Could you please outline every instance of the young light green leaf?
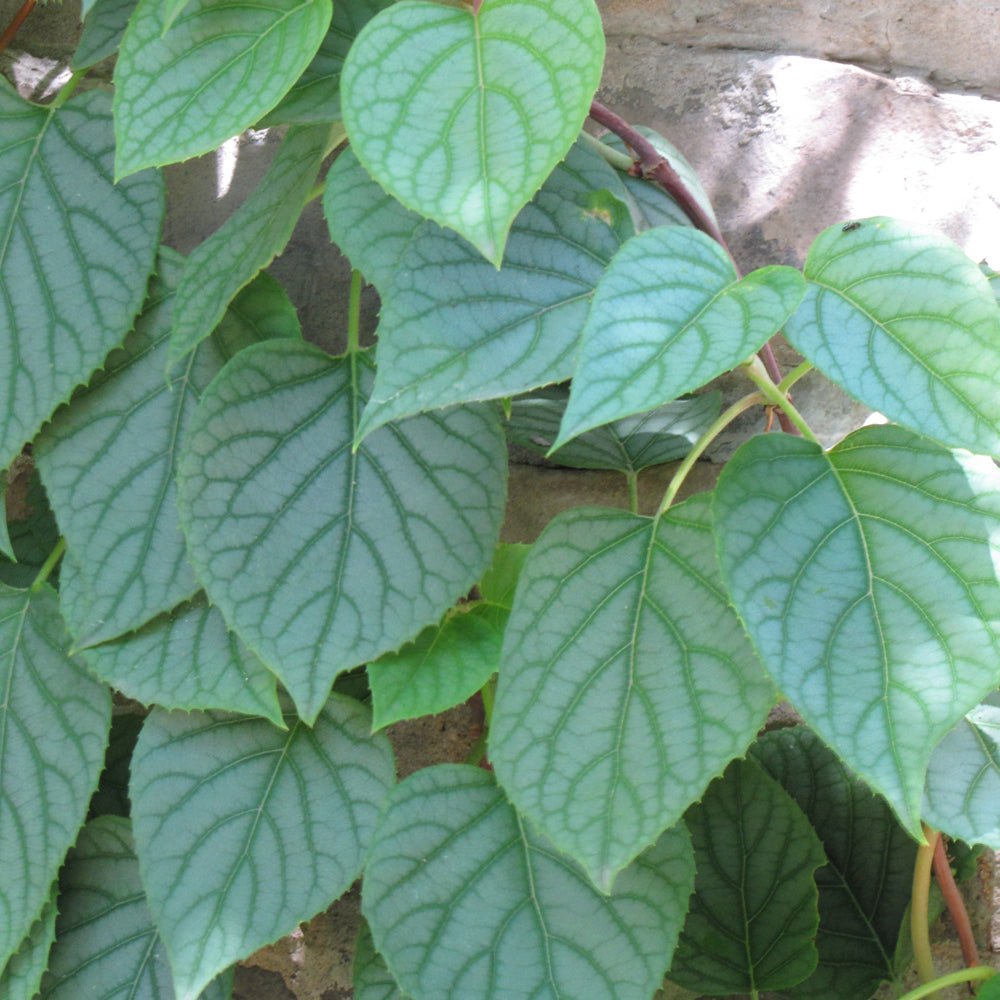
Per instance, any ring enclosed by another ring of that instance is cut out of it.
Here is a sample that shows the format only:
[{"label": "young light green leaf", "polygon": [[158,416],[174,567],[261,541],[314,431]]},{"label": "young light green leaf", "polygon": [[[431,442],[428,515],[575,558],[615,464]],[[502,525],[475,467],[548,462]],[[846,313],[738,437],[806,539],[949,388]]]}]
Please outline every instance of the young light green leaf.
[{"label": "young light green leaf", "polygon": [[598,286],[583,334],[570,399],[555,448],[591,428],[654,408],[698,387],[747,359],[777,331],[801,300],[805,287],[801,273],[783,265],[763,268],[739,280],[734,266],[720,245],[698,230],[668,225],[638,234],[618,252]]},{"label": "young light green leaf", "polygon": [[[620,232],[589,205],[595,189],[625,195],[618,175],[598,154],[578,142],[513,224],[502,271],[497,271],[461,238],[429,221],[416,230],[398,256],[393,280],[382,292],[376,385],[361,422],[360,436],[393,419],[450,404],[512,395],[570,377],[591,297],[609,262],[622,244]],[[404,222],[397,214],[386,214],[394,228]]]},{"label": "young light green leaf", "polygon": [[827,862],[815,874],[819,895],[818,967],[811,976],[787,992],[804,1000],[869,1000],[882,981],[896,979],[894,954],[911,895],[917,844],[898,823],[885,801],[871,792],[808,727],[798,726],[766,733],[751,748],[752,757],[789,793],[805,814],[823,844]]},{"label": "young light green leaf", "polygon": [[418,771],[393,790],[381,814],[368,859],[362,891],[363,908],[377,947],[402,990],[417,1000],[499,1000],[510,996],[540,1000],[582,996],[595,1000],[649,1000],[668,966],[694,879],[689,839],[681,826],[667,831],[619,877],[613,895],[601,896],[574,862],[558,852],[519,817],[486,771],[462,765],[442,765]]},{"label": "young light green leaf", "polygon": [[590,469],[613,469],[628,473],[636,473],[647,467],[681,459],[690,452],[697,441],[719,414],[721,406],[721,392],[711,392],[672,401],[649,412],[615,421],[582,434],[555,451],[551,451],[569,398],[569,386],[550,386],[513,400],[510,417],[504,425],[508,439],[535,452],[548,455],[551,461],[566,467]]},{"label": "young light green leaf", "polygon": [[157,708],[146,721],[132,761],[133,822],[143,884],[173,971],[177,1000],[193,1000],[213,977],[241,957],[293,930],[297,924],[324,909],[349,888],[360,871],[381,802],[396,779],[391,748],[384,735],[370,736],[370,714],[354,700],[333,694],[311,728],[289,715],[285,732],[263,720],[219,713],[167,713]]},{"label": "young light green leaf", "polygon": [[481,688],[498,669],[504,633],[520,568],[528,551],[528,545],[505,545],[498,548],[491,568],[480,587],[482,599],[450,609],[442,623],[425,628],[415,640],[367,665],[373,705],[373,728],[379,729],[401,719],[438,713],[463,702]]},{"label": "young light green leaf", "polygon": [[853,227],[834,226],[820,235],[809,250],[804,271],[809,287],[803,303],[784,328],[791,343],[828,376],[862,402],[895,421],[948,445],[1000,456],[1000,395],[995,391],[1000,375],[1000,311],[984,274],[954,244],[940,236],[917,233],[894,219],[870,218]]},{"label": "young light green leaf", "polygon": [[695,891],[669,974],[670,980],[707,996],[786,989],[805,979],[816,967],[817,891],[812,874],[825,861],[822,846],[805,816],[787,793],[754,762],[733,760],[722,777],[712,783],[701,802],[692,807],[685,818],[694,845],[696,869]]},{"label": "young light green leaf", "polygon": [[49,897],[20,947],[10,958],[5,967],[0,968],[0,995],[6,1000],[34,1000],[47,965],[50,949],[55,936],[58,883],[53,882]]},{"label": "young light green leaf", "polygon": [[96,786],[110,726],[111,706],[109,689],[91,677],[79,662],[66,656],[70,641],[62,622],[55,593],[46,585],[36,592],[16,590],[0,585],[0,689],[5,693],[0,709],[0,871],[6,874],[0,881],[0,969],[20,946],[41,911],[61,863],[83,821],[90,796]]},{"label": "young light green leaf", "polygon": [[86,14],[80,40],[72,58],[72,67],[75,72],[85,70],[116,52],[124,35],[129,19],[137,6],[138,0],[98,0]]},{"label": "young light green leaf", "polygon": [[562,0],[557,6],[541,0],[486,0],[470,8],[404,0],[379,13],[360,32],[345,61],[341,82],[343,120],[358,158],[383,187],[406,206],[461,234],[499,268],[513,219],[566,154],[580,130],[600,80],[605,40],[595,0]]},{"label": "young light green leaf", "polygon": [[376,952],[370,929],[363,920],[355,945],[352,983],[354,1000],[410,1000],[399,988],[385,964],[384,959]]},{"label": "young light green leaf", "polygon": [[60,592],[62,609],[78,650],[135,629],[193,596],[199,589],[185,555],[185,544],[177,516],[174,473],[180,438],[193,416],[198,397],[226,360],[247,344],[257,340],[261,330],[248,328],[234,318],[165,382],[163,372],[171,323],[172,295],[181,272],[183,257],[165,248],[145,308],[133,332],[88,387],[57,413],[35,441],[36,460],[67,545],[69,557]]},{"label": "young light green leaf", "polygon": [[215,233],[196,248],[188,258],[176,290],[170,339],[166,354],[165,366],[168,376],[178,362],[209,335],[221,319],[233,297],[285,248],[317,176],[330,132],[329,125],[294,127],[288,131],[270,168],[256,189],[239,208]]},{"label": "young light green leaf", "polygon": [[[166,954],[146,903],[129,821],[119,816],[100,816],[85,826],[69,855],[61,878],[57,935],[38,1000],[77,1000],[82,997],[131,997],[137,1000],[174,999],[175,993]],[[203,991],[200,1000],[228,1000],[232,990],[232,973],[223,974]]]},{"label": "young light green leaf", "polygon": [[258,123],[261,128],[284,124],[304,124],[340,121],[341,115],[339,82],[344,60],[359,31],[378,12],[391,4],[394,0],[336,0],[331,25],[312,61],[299,79],[274,110],[269,113]]},{"label": "young light green leaf", "polygon": [[490,761],[513,803],[559,848],[578,860],[598,887],[610,892],[618,872],[685,812],[732,757],[742,754],[764,722],[776,696],[730,606],[717,571],[707,496],[697,496],[655,520],[617,510],[576,509],[556,517],[532,548],[520,582],[506,633],[490,735]]},{"label": "young light green leaf", "polygon": [[1000,850],[1000,699],[993,695],[969,712],[935,747],[930,759],[924,798],[924,815],[928,823],[948,834],[972,844],[984,844],[994,850]]},{"label": "young light green leaf", "polygon": [[168,31],[170,11],[161,0],[140,0],[122,41],[115,71],[114,117],[116,138],[115,175],[120,179],[144,167],[182,161],[209,151],[254,124],[284,96],[312,60],[331,22],[332,0],[190,0]]},{"label": "young light green leaf", "polygon": [[280,726],[282,722],[274,675],[229,631],[219,610],[209,606],[202,593],[192,600],[153,620],[137,631],[85,650],[82,655],[91,671],[118,691],[145,704],[155,704],[168,709],[219,709],[253,715],[261,715]]},{"label": "young light green leaf", "polygon": [[5,290],[0,300],[0,469],[7,469],[26,441],[32,439],[46,419],[125,337],[141,305],[155,255],[163,212],[163,186],[158,174],[147,173],[114,186],[111,175],[114,144],[108,95],[97,90],[81,94],[58,109],[33,105],[23,100],[0,78],[0,286]]},{"label": "young light green leaf", "polygon": [[1000,474],[991,461],[947,450],[898,426],[872,426],[852,434],[827,455],[811,442],[785,435],[759,436],[746,443],[725,467],[716,490],[715,515],[721,566],[730,594],[766,666],[780,688],[821,738],[875,790],[884,794],[907,830],[918,839],[924,777],[933,746],[980,698],[1000,683],[1000,644],[997,637],[1000,601],[993,540],[1000,525]]},{"label": "young light green leaf", "polygon": [[467,407],[394,424],[371,435],[357,454],[351,451],[357,412],[370,391],[373,365],[365,352],[334,360],[312,345],[277,341],[248,348],[233,360],[202,397],[178,470],[181,516],[194,569],[230,625],[284,683],[307,722],[316,717],[338,673],[375,658],[409,640],[466,593],[488,564],[498,537],[506,489],[506,450],[493,407]]}]

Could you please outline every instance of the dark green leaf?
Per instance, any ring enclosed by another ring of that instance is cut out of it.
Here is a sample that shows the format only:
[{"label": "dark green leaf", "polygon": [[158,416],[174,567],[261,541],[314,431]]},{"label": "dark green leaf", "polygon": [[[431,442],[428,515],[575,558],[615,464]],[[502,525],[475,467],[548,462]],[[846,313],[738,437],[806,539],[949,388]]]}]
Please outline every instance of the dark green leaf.
[{"label": "dark green leaf", "polygon": [[97,0],[86,14],[83,31],[72,59],[73,70],[78,72],[94,65],[116,52],[124,35],[128,21],[138,4],[138,0]]},{"label": "dark green leaf", "polygon": [[5,967],[0,970],[0,996],[7,1000],[33,1000],[37,993],[48,962],[50,948],[54,939],[57,908],[56,904],[58,884],[53,882],[49,897],[20,947],[10,958]]},{"label": "dark green leaf", "polygon": [[356,941],[353,965],[353,1000],[411,1000],[399,988],[389,972],[382,957],[375,951],[370,929],[363,921]]}]

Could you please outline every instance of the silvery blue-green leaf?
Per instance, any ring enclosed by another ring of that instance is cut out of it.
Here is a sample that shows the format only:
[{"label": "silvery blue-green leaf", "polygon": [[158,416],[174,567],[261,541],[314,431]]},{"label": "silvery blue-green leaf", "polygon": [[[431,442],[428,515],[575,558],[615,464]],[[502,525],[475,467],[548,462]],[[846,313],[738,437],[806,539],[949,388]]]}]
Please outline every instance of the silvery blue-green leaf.
[{"label": "silvery blue-green leaf", "polygon": [[871,792],[808,727],[797,726],[766,733],[751,746],[751,755],[797,802],[822,842],[827,861],[815,874],[819,895],[819,930],[815,940],[819,961],[814,973],[789,992],[802,1000],[869,1000],[883,980],[896,980],[895,951],[911,896],[917,845],[896,820],[885,800]]},{"label": "silvery blue-green leaf", "polygon": [[58,882],[53,882],[49,897],[20,947],[0,970],[0,995],[6,1000],[32,1000],[36,995],[48,962],[49,951],[55,936]]},{"label": "silvery blue-green leaf", "polygon": [[696,869],[695,891],[669,974],[670,980],[704,995],[756,994],[762,990],[785,990],[804,980],[816,968],[817,890],[812,874],[825,860],[821,843],[803,813],[787,793],[753,761],[733,760],[722,777],[713,782],[700,802],[690,808],[685,818],[694,845]]},{"label": "silvery blue-green leaf", "polygon": [[120,692],[145,704],[155,704],[168,709],[221,709],[251,715],[262,715],[278,725],[282,725],[274,675],[228,630],[220,611],[208,605],[203,593],[191,600],[154,619],[138,630],[85,650],[82,656],[92,672]]},{"label": "silvery blue-green leaf", "polygon": [[22,100],[4,80],[0,80],[0,286],[5,290],[0,300],[0,469],[5,469],[61,402],[99,366],[109,351],[123,341],[142,303],[155,255],[163,212],[163,185],[157,173],[144,173],[115,186],[112,182],[113,139],[109,95],[98,91],[86,91],[59,108],[37,106]]},{"label": "silvery blue-green leaf", "polygon": [[580,130],[600,80],[605,40],[595,0],[562,0],[557,6],[540,0],[486,0],[471,7],[402,1],[377,14],[360,32],[345,61],[341,82],[343,120],[358,158],[385,189],[409,208],[458,232],[499,268],[511,222],[566,154]]},{"label": "silvery blue-green leaf", "polygon": [[[378,372],[372,397],[362,417],[360,436],[389,420],[450,404],[514,395],[571,376],[593,292],[623,240],[615,219],[592,207],[595,191],[626,197],[620,178],[598,153],[578,142],[517,218],[511,231],[502,270],[497,270],[460,237],[427,221],[404,243],[393,244],[379,265],[395,266],[391,283],[380,286],[382,308],[378,330]],[[388,207],[381,207],[376,221],[398,232],[408,223]]]},{"label": "silvery blue-green leaf", "polygon": [[338,0],[334,4],[332,22],[316,54],[302,75],[273,111],[266,115],[258,125],[265,127],[284,124],[303,124],[338,121],[341,117],[339,82],[344,60],[350,47],[361,28],[379,11],[390,5],[394,0]]},{"label": "silvery blue-green leaf", "polygon": [[612,894],[600,895],[577,864],[557,851],[515,812],[488,772],[467,765],[440,765],[415,772],[392,791],[381,814],[366,865],[361,902],[377,948],[403,992],[417,1000],[499,1000],[503,998],[618,1000],[650,1000],[667,968],[687,905],[694,874],[688,837],[682,826],[667,831],[619,876]]},{"label": "silvery blue-green leaf", "polygon": [[970,711],[935,747],[930,759],[924,796],[924,816],[927,822],[950,836],[962,839],[971,844],[984,844],[994,850],[1000,849],[1000,698],[994,694]]},{"label": "silvery blue-green leaf", "polygon": [[354,1000],[411,1000],[402,993],[386,967],[384,960],[375,950],[370,929],[363,920],[356,942],[353,963],[353,976],[352,983]]},{"label": "silvery blue-green leaf", "polygon": [[156,708],[146,721],[133,758],[133,822],[143,884],[173,971],[177,1000],[193,1000],[220,971],[324,909],[349,888],[360,871],[383,797],[396,781],[392,752],[386,737],[370,734],[370,714],[354,700],[333,694],[311,728],[287,715],[285,731],[264,720],[220,713],[168,713]]},{"label": "silvery blue-green leaf", "polygon": [[893,219],[874,218],[825,230],[808,251],[804,272],[809,287],[805,299],[784,329],[793,345],[828,376],[859,400],[894,421],[951,446],[1000,456],[1000,397],[995,390],[1000,376],[1000,311],[985,274],[956,246],[941,236],[920,233]]},{"label": "silvery blue-green leaf", "polygon": [[87,11],[80,39],[72,58],[72,68],[77,72],[89,68],[116,52],[126,29],[129,19],[137,6],[138,0],[96,0],[91,9]]},{"label": "silvery blue-green leaf", "polygon": [[194,595],[199,589],[185,555],[185,543],[178,520],[174,476],[177,454],[200,394],[230,356],[262,335],[286,333],[249,327],[234,317],[165,381],[163,371],[171,325],[172,296],[183,265],[183,257],[165,248],[145,308],[133,332],[86,389],[54,416],[35,442],[35,457],[68,549],[67,569],[60,591],[61,605],[78,650],[136,629]]},{"label": "silvery blue-green leaf", "polygon": [[122,41],[115,71],[115,176],[120,179],[142,168],[185,160],[209,151],[253,125],[281,99],[309,65],[330,26],[332,0],[191,0],[170,24],[170,11],[161,0],[140,0]]},{"label": "silvery blue-green leaf", "polygon": [[597,289],[584,330],[570,397],[556,447],[591,428],[656,407],[696,388],[751,357],[781,326],[802,298],[805,287],[802,275],[792,267],[768,266],[739,279],[734,266],[721,246],[702,232],[686,227],[668,226],[645,231],[627,242],[616,255]]},{"label": "silvery blue-green leaf", "polygon": [[[36,469],[32,469],[25,498],[27,518],[8,521],[5,526],[13,556],[17,561],[13,562],[5,555],[0,555],[0,582],[16,588],[27,588],[33,582],[42,566],[59,541],[59,532],[45,492]],[[0,512],[4,501],[0,498]]]},{"label": "silvery blue-green leaf", "polygon": [[479,585],[480,599],[451,608],[441,623],[429,626],[411,643],[368,664],[367,669],[372,697],[373,727],[379,729],[401,719],[438,713],[463,702],[481,688],[498,669],[505,625],[508,619],[518,576],[529,547],[524,545],[501,545],[490,568]]},{"label": "silvery blue-green leaf", "polygon": [[568,386],[550,386],[512,400],[509,417],[504,426],[508,439],[524,447],[549,457],[551,461],[566,467],[592,469],[614,469],[627,473],[634,473],[651,466],[681,459],[690,452],[697,441],[720,413],[721,393],[711,392],[675,400],[646,413],[620,419],[582,434],[555,451],[551,451],[569,398]]},{"label": "silvery blue-green leaf", "polygon": [[78,660],[66,656],[70,641],[62,622],[55,593],[44,584],[36,593],[0,585],[0,689],[5,693],[0,709],[0,873],[0,969],[18,948],[42,910],[59,867],[83,820],[100,772],[110,724],[111,702],[109,689],[92,677]]},{"label": "silvery blue-green leaf", "polygon": [[532,548],[521,577],[506,632],[490,734],[490,761],[515,807],[559,848],[578,860],[598,887],[610,892],[618,872],[679,818],[732,757],[741,755],[764,722],[776,696],[730,606],[718,574],[707,496],[699,495],[655,520],[611,509],[579,508],[557,516]]},{"label": "silvery blue-green leaf", "polygon": [[990,460],[947,450],[905,429],[886,425],[857,430],[827,454],[810,442],[787,435],[759,436],[744,444],[723,470],[715,495],[715,517],[722,570],[729,592],[769,673],[807,722],[850,768],[886,798],[907,830],[919,839],[924,777],[933,747],[983,696],[1000,684],[1000,602],[994,542],[1000,523],[1000,473]]},{"label": "silvery blue-green leaf", "polygon": [[373,366],[366,352],[333,359],[311,345],[277,341],[241,351],[204,394],[187,439],[178,474],[181,513],[191,561],[210,598],[245,642],[284,683],[305,720],[316,718],[338,673],[373,659],[411,639],[468,591],[489,563],[497,540],[505,501],[507,460],[497,412],[491,407],[464,407],[383,427],[352,452],[358,412],[371,388]]},{"label": "silvery blue-green leaf", "polygon": [[318,173],[330,133],[329,125],[294,127],[288,131],[271,166],[258,186],[226,222],[190,254],[176,288],[171,331],[165,364],[168,376],[178,362],[208,336],[220,321],[233,297],[283,250],[289,239]]},{"label": "silvery blue-green leaf", "polygon": [[[145,900],[130,824],[126,819],[116,816],[100,816],[86,824],[68,858],[60,879],[59,912],[56,936],[38,1000],[77,1000],[84,997],[127,997],[136,1000],[174,1000],[175,992],[166,954]],[[229,971],[210,984],[201,995],[201,1000],[230,1000],[233,974]]]}]

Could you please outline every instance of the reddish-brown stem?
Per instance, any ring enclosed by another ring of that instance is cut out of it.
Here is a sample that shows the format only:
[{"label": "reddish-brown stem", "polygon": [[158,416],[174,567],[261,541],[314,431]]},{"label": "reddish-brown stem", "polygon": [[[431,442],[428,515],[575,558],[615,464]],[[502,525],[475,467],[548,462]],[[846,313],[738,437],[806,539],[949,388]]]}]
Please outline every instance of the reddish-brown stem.
[{"label": "reddish-brown stem", "polygon": [[[695,227],[718,242],[736,267],[736,263],[720,231],[712,218],[706,213],[669,162],[650,141],[618,115],[596,100],[591,105],[589,116],[621,138],[636,158],[630,173],[658,184],[675,200]],[[781,372],[770,344],[766,343],[759,353],[771,379],[777,384],[781,382]],[[782,428],[786,433],[799,434],[798,430],[785,414],[779,410],[778,417]]]},{"label": "reddish-brown stem", "polygon": [[943,836],[938,838],[934,853],[933,866],[936,878],[956,928],[966,966],[974,967],[980,964],[970,920],[961,895],[955,882],[947,856]]},{"label": "reddish-brown stem", "polygon": [[22,25],[36,4],[36,0],[25,0],[25,1],[8,26],[0,36],[0,54],[6,49],[14,38]]}]

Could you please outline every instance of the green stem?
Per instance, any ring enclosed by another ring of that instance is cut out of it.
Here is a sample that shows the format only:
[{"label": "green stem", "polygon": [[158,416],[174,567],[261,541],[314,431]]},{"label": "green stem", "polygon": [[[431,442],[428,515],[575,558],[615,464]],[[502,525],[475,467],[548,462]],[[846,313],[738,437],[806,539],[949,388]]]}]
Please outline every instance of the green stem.
[{"label": "green stem", "polygon": [[629,509],[632,514],[638,514],[639,505],[638,486],[638,475],[636,471],[631,470],[625,472],[629,496]]},{"label": "green stem", "polygon": [[41,567],[35,579],[30,586],[30,590],[35,591],[39,590],[50,574],[64,553],[66,546],[65,539],[61,537],[56,545]]},{"label": "green stem", "polygon": [[361,293],[363,285],[363,278],[359,270],[352,270],[349,296],[347,342],[347,354],[354,354],[358,352],[359,348],[360,310]]},{"label": "green stem", "polygon": [[966,968],[941,976],[910,991],[903,995],[899,1000],[921,1000],[942,989],[965,982],[971,982],[991,979],[996,975],[996,971],[984,965],[971,968]]},{"label": "green stem", "polygon": [[634,163],[631,157],[586,132],[582,132],[580,138],[595,151],[599,153],[611,166],[627,173],[632,167]]},{"label": "green stem", "polygon": [[465,760],[466,765],[478,766],[485,757],[487,748],[487,738],[485,732],[472,744]]},{"label": "green stem", "polygon": [[805,438],[813,443],[820,444],[812,430],[787,397],[771,379],[759,356],[756,355],[742,366],[744,372],[756,385],[768,403],[775,406],[788,417],[792,424],[797,427]]},{"label": "green stem", "polygon": [[814,365],[808,361],[803,361],[783,378],[777,387],[782,394],[787,394],[794,384],[804,376],[814,369]]},{"label": "green stem", "polygon": [[316,184],[307,196],[303,204],[303,207],[315,200],[322,197],[325,192],[326,182],[325,180],[317,184]]},{"label": "green stem", "polygon": [[911,902],[911,937],[915,962],[921,981],[926,984],[934,980],[936,976],[929,940],[928,901],[934,852],[938,834],[928,828],[925,823],[924,828],[925,843],[919,846],[914,867]]},{"label": "green stem", "polygon": [[664,514],[672,504],[686,477],[704,451],[726,426],[742,413],[754,406],[763,404],[765,400],[763,394],[754,392],[739,400],[722,413],[703,434],[678,468],[673,476],[658,510],[657,516]]},{"label": "green stem", "polygon": [[497,677],[495,673],[486,683],[481,690],[485,715],[485,723],[484,728],[488,731],[492,716],[494,706],[497,682]]},{"label": "green stem", "polygon": [[83,71],[73,74],[60,90],[50,105],[51,109],[58,109],[66,102],[76,89],[83,77]]}]

